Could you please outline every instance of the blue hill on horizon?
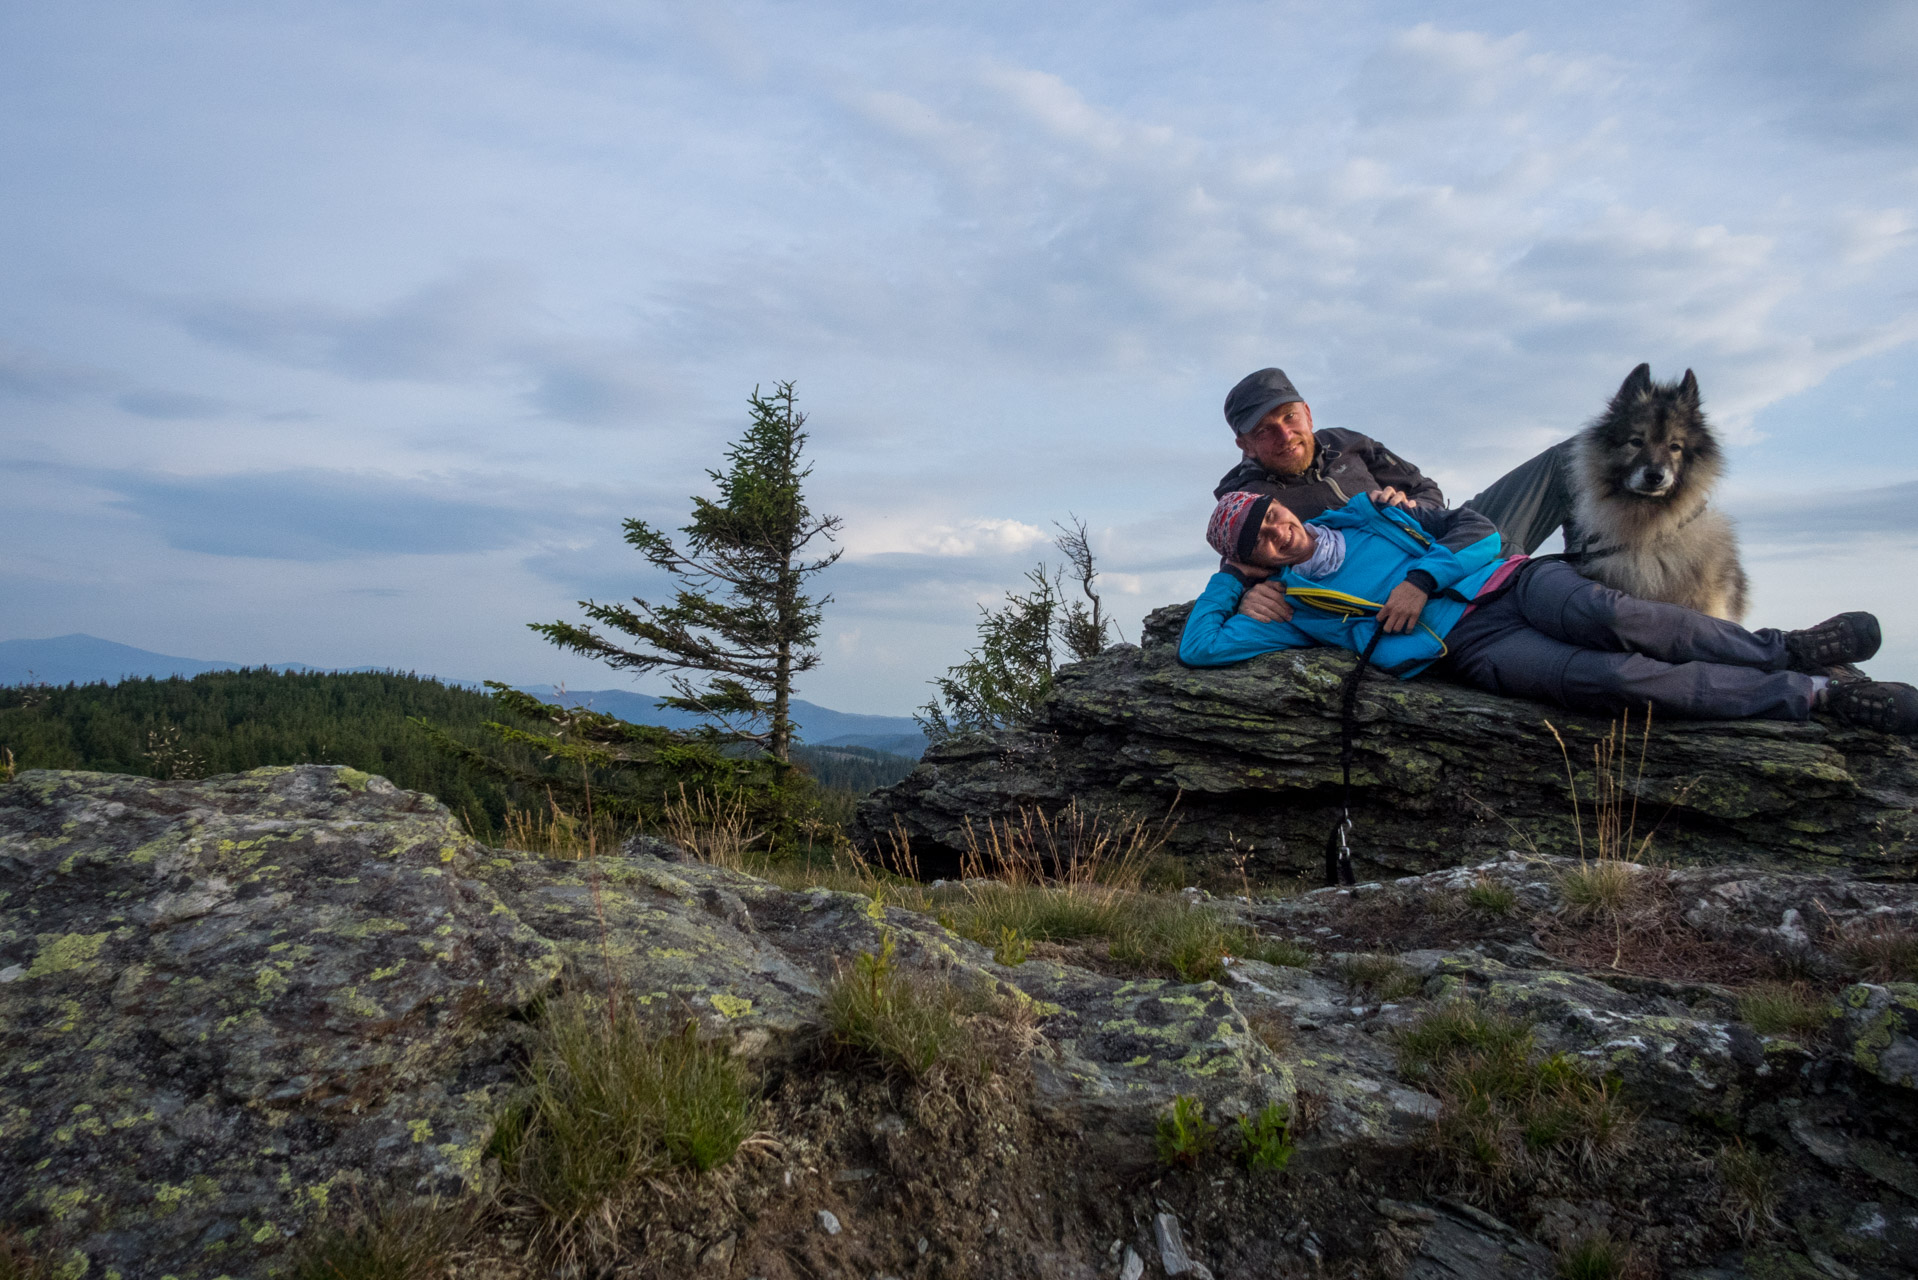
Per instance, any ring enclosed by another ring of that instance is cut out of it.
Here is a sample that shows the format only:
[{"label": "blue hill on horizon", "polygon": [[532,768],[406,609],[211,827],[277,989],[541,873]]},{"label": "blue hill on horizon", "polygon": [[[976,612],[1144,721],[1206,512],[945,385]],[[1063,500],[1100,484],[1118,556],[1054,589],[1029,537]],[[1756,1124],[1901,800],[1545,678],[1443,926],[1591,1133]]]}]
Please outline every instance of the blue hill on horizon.
[{"label": "blue hill on horizon", "polygon": [[[166,655],[80,633],[44,639],[0,641],[0,685],[116,683],[125,679],[192,677],[210,672],[251,667],[299,673],[330,671],[360,672],[386,670],[382,667],[324,668],[298,663],[248,663],[195,659]],[[791,711],[802,741],[813,746],[859,746],[917,758],[927,742],[912,718],[839,712],[795,698]],[[685,729],[698,724],[698,717],[660,704],[657,697],[627,690],[566,690],[562,696],[552,685],[520,686],[536,697],[570,706],[586,706],[635,723]],[[479,688],[478,682],[435,677],[447,683]]]}]

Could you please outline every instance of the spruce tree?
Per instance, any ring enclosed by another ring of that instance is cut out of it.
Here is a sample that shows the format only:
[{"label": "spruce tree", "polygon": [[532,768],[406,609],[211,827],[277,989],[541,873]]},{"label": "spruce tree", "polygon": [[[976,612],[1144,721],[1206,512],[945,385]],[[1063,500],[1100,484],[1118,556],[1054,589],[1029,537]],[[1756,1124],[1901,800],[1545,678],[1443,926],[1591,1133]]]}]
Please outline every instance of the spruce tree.
[{"label": "spruce tree", "polygon": [[670,671],[674,693],[662,702],[704,716],[724,727],[726,739],[758,746],[784,767],[792,746],[791,700],[794,677],[817,666],[816,641],[826,597],[807,596],[806,581],[837,561],[840,550],[809,558],[808,548],[820,537],[831,543],[842,521],[810,511],[802,490],[812,468],[801,465],[805,416],[796,410],[792,382],[782,382],[766,397],[756,388],[749,399],[751,422],[727,453],[725,470],[709,471],[718,498],[694,497],[691,523],[682,527],[683,545],[641,519],[625,520],[625,541],[681,583],[671,603],[655,604],[636,598],[629,603],[579,602],[590,621],[627,638],[618,640],[588,625],[558,622],[531,625],[555,644],[625,671]]}]

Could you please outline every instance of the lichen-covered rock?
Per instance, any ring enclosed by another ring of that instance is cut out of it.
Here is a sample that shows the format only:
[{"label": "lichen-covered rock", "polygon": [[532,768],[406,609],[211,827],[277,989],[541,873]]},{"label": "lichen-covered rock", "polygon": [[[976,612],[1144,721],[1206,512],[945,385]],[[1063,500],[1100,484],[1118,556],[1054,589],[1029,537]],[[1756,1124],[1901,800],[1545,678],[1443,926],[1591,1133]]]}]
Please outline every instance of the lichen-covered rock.
[{"label": "lichen-covered rock", "polygon": [[[856,836],[883,850],[888,833],[903,827],[923,862],[965,849],[967,830],[1031,807],[1051,812],[1071,803],[1117,815],[1178,818],[1170,848],[1223,879],[1235,873],[1233,858],[1246,853],[1264,870],[1317,874],[1339,796],[1339,689],[1353,656],[1323,649],[1273,654],[1231,667],[1193,670],[1177,662],[1175,642],[1182,612],[1164,610],[1148,619],[1145,648],[1123,646],[1062,670],[1039,720],[1028,728],[955,738],[931,748],[911,776],[862,803]],[[1820,722],[1661,722],[1653,725],[1640,775],[1638,721],[1635,716],[1625,782],[1664,854],[1686,860],[1811,868],[1840,867],[1907,879],[1918,870],[1918,755],[1909,741]],[[1520,842],[1546,853],[1576,852],[1565,754],[1545,722],[1556,725],[1589,801],[1592,745],[1613,729],[1604,721],[1423,677],[1404,682],[1373,672],[1360,692],[1353,780],[1359,865],[1373,874],[1421,872],[1489,856]]]},{"label": "lichen-covered rock", "polygon": [[399,1187],[423,1193],[483,1185],[493,1122],[514,1082],[515,1014],[561,981],[639,1001],[665,1026],[684,1019],[775,1067],[804,1056],[824,1038],[821,993],[837,971],[892,939],[898,964],[1027,1003],[1046,1036],[1035,1060],[1040,1110],[1127,1164],[1149,1162],[1154,1120],[1180,1094],[1203,1099],[1214,1116],[1231,1117],[1289,1097],[1286,1072],[1217,985],[1132,981],[1039,961],[1011,968],[927,918],[851,892],[792,891],[724,869],[642,853],[577,863],[478,848],[438,803],[350,769],[304,765],[181,784],[102,774],[32,772],[0,791],[0,1219],[92,1275],[207,1277],[269,1274],[283,1245],[331,1202]]},{"label": "lichen-covered rock", "polygon": [[211,1276],[234,1271],[367,1171],[446,1191],[478,1182],[502,1068],[500,1019],[554,981],[560,957],[471,876],[477,851],[441,806],[350,769],[306,765],[185,784],[113,775],[31,772],[0,792],[0,1215],[87,1259],[94,1274]]},{"label": "lichen-covered rock", "polygon": [[1907,1088],[1918,1088],[1918,983],[1894,983],[1882,985],[1858,984],[1846,989],[1841,999],[1846,1037],[1853,1063],[1886,1083]]}]

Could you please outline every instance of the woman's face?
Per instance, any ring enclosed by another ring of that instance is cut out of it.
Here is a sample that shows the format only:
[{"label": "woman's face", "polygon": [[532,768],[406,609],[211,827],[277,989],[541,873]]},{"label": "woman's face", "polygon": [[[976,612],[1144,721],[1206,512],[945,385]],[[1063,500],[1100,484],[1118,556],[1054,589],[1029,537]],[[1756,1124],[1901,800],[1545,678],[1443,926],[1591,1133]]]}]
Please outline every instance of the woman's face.
[{"label": "woman's face", "polygon": [[1253,561],[1258,567],[1278,568],[1301,563],[1310,558],[1316,550],[1316,538],[1295,515],[1280,503],[1275,501],[1268,504],[1264,515]]}]

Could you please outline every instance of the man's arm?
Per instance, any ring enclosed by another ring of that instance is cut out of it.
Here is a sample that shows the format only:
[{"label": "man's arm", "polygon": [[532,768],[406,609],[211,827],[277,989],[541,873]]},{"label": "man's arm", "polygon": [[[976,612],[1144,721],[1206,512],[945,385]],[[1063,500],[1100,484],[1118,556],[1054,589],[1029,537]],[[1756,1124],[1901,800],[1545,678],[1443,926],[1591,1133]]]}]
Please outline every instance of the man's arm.
[{"label": "man's arm", "polygon": [[1425,475],[1414,465],[1397,456],[1377,441],[1360,433],[1351,432],[1351,444],[1380,486],[1395,489],[1420,506],[1443,507],[1445,499],[1437,483]]},{"label": "man's arm", "polygon": [[1314,640],[1290,621],[1262,622],[1236,611],[1248,584],[1229,572],[1214,574],[1188,618],[1179,646],[1179,658],[1185,665],[1202,667],[1226,665],[1277,650],[1312,646]]},{"label": "man's arm", "polygon": [[1530,555],[1572,517],[1573,495],[1566,478],[1576,446],[1576,438],[1562,442],[1521,464],[1465,504],[1489,517],[1501,529],[1507,549]]}]

